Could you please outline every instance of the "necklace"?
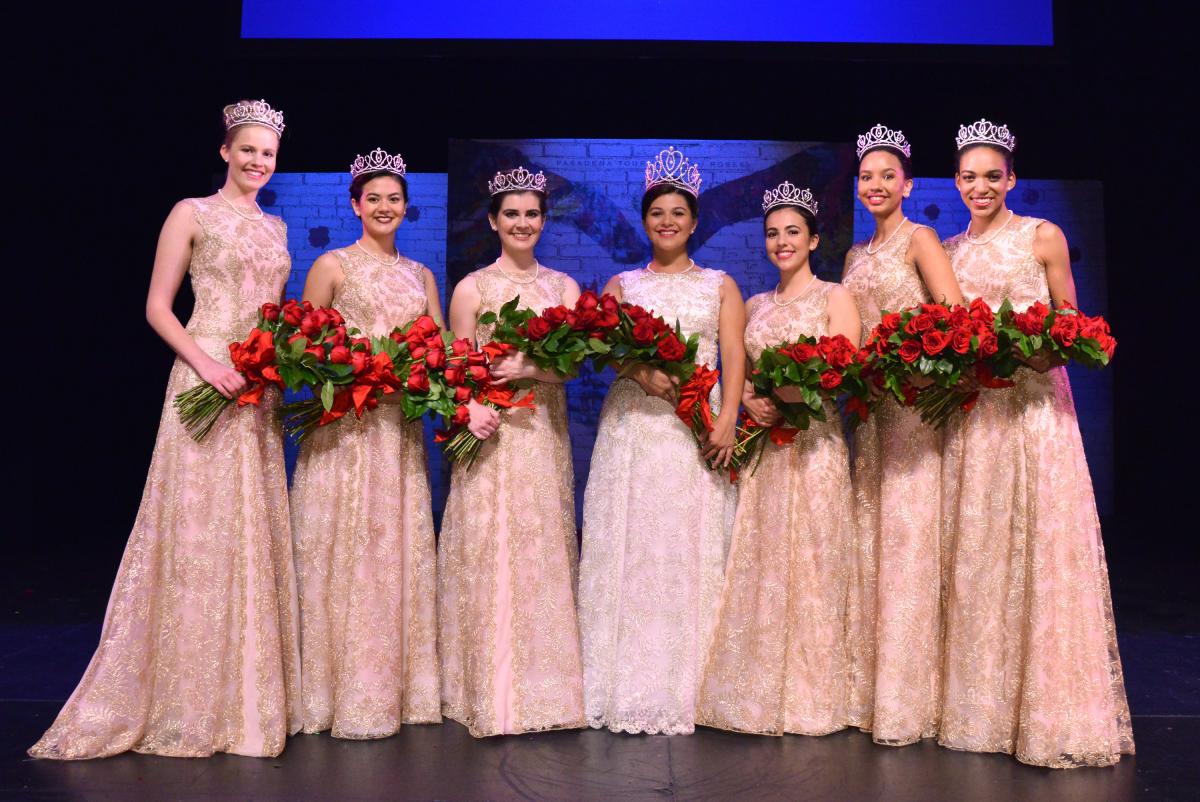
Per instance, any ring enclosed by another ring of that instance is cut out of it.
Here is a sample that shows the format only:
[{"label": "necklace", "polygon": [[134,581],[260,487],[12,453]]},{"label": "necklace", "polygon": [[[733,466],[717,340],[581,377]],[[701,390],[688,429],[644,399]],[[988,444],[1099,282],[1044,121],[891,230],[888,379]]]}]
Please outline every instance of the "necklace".
[{"label": "necklace", "polygon": [[688,267],[683,270],[676,273],[662,273],[651,268],[653,261],[652,261],[647,264],[645,269],[649,272],[655,275],[668,276],[674,277],[683,275],[693,270],[696,266],[694,260],[690,259]]},{"label": "necklace", "polygon": [[370,252],[361,244],[361,240],[357,240],[354,244],[356,247],[370,258],[380,264],[386,266],[394,266],[399,263],[401,256],[397,249],[395,256],[390,262]]},{"label": "necklace", "polygon": [[977,238],[970,233],[970,224],[965,233],[965,239],[969,244],[980,245],[985,244],[996,238],[1009,224],[1015,216],[1015,212],[1009,209],[1009,215],[1006,221],[985,238]]},{"label": "necklace", "polygon": [[[885,247],[899,232],[903,227],[904,223],[908,221],[906,215],[893,232],[878,246],[872,251],[870,240],[867,244],[865,250],[868,255],[873,255]],[[873,242],[874,237],[872,237]]]},{"label": "necklace", "polygon": [[259,205],[255,201],[255,207],[257,210],[257,214],[243,212],[238,206],[228,200],[222,193],[219,187],[216,192],[224,202],[240,217],[247,220],[260,220],[264,218],[264,213]]},{"label": "necklace", "polygon": [[781,307],[785,307],[794,303],[804,296],[817,277],[813,273],[800,292],[790,300],[784,301],[779,301],[779,286],[778,282],[773,294],[772,299],[777,306]]},{"label": "necklace", "polygon": [[535,259],[535,268],[533,276],[526,280],[519,280],[508,274],[501,265],[498,258],[494,264],[497,268],[507,280],[514,284],[521,285],[527,285],[536,282],[538,278],[540,270],[540,263]]}]

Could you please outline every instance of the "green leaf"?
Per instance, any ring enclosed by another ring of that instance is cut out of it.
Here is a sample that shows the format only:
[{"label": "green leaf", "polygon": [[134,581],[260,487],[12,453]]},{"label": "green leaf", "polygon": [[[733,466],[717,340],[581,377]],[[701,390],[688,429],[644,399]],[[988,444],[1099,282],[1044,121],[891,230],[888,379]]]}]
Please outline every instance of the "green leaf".
[{"label": "green leaf", "polygon": [[321,401],[323,406],[326,411],[330,411],[333,405],[335,392],[334,384],[330,381],[326,381],[323,386],[321,392]]},{"label": "green leaf", "polygon": [[497,320],[497,315],[491,311],[487,311],[478,318],[478,323],[486,325],[494,324]]}]

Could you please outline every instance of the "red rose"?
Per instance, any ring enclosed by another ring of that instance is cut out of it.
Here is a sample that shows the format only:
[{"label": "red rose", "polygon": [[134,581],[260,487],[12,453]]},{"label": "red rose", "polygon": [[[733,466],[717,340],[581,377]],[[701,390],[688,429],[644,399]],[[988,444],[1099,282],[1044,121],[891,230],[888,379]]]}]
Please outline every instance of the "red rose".
[{"label": "red rose", "polygon": [[419,360],[425,357],[428,350],[423,344],[412,348],[410,344],[410,354],[413,360]]},{"label": "red rose", "polygon": [[959,328],[966,326],[970,320],[969,312],[963,305],[956,305],[951,312],[949,318],[949,322],[952,327]]},{"label": "red rose", "polygon": [[444,350],[440,348],[430,349],[425,356],[425,362],[428,368],[433,369],[440,369],[445,367],[447,360],[446,355]]},{"label": "red rose", "polygon": [[455,388],[454,397],[454,401],[457,403],[464,403],[471,398],[471,388],[465,385],[461,385]]},{"label": "red rose", "polygon": [[898,352],[901,359],[907,363],[913,363],[921,354],[921,346],[916,340],[906,340],[901,345]]},{"label": "red rose", "polygon": [[339,325],[332,331],[327,340],[331,345],[338,346],[345,345],[347,338],[347,333],[344,326]]},{"label": "red rose", "polygon": [[489,372],[486,366],[472,365],[467,368],[471,379],[476,382],[485,382],[489,377]]},{"label": "red rose", "polygon": [[937,330],[932,330],[925,333],[922,337],[922,345],[926,353],[932,356],[938,354],[949,345],[951,338],[944,332]]},{"label": "red rose", "polygon": [[923,312],[931,317],[934,322],[938,322],[945,321],[949,319],[950,314],[946,307],[940,304],[931,304],[922,304],[922,308]]},{"label": "red rose", "polygon": [[601,315],[597,309],[594,308],[581,311],[576,315],[571,315],[576,318],[571,324],[572,330],[579,331],[586,331],[593,328]]},{"label": "red rose", "polygon": [[659,341],[657,349],[657,354],[666,361],[673,362],[681,361],[686,355],[687,350],[685,346],[674,333],[669,333]]},{"label": "red rose", "polygon": [[467,354],[467,365],[471,367],[485,366],[487,362],[487,357],[482,351],[473,351]]},{"label": "red rose", "polygon": [[470,419],[469,409],[464,405],[459,405],[455,410],[452,421],[455,425],[466,425]]},{"label": "red rose", "polygon": [[303,342],[305,348],[309,347],[310,343],[307,337],[300,333],[296,333],[288,337],[287,342],[290,344],[295,342],[299,340]]},{"label": "red rose", "polygon": [[466,356],[471,350],[471,343],[465,339],[457,339],[451,342],[451,349],[454,356]]},{"label": "red rose", "polygon": [[593,291],[589,290],[582,293],[576,303],[575,308],[578,311],[588,311],[597,309],[599,305],[599,299]]},{"label": "red rose", "polygon": [[612,311],[602,310],[596,324],[596,328],[609,329],[617,327],[620,322],[620,317],[617,313]]},{"label": "red rose", "polygon": [[975,298],[970,302],[969,309],[969,315],[974,320],[985,322],[990,326],[993,322],[994,318],[994,314],[989,305],[981,298]]},{"label": "red rose", "polygon": [[371,342],[369,338],[363,337],[355,337],[350,340],[352,350],[359,350],[360,348],[368,352],[371,350]]},{"label": "red rose", "polygon": [[1060,313],[1056,317],[1050,329],[1050,334],[1056,342],[1068,348],[1074,345],[1075,340],[1079,333],[1080,327],[1077,315]]},{"label": "red rose", "polygon": [[528,322],[527,327],[527,331],[529,339],[536,341],[540,340],[549,335],[552,329],[549,323],[543,317],[533,317]]},{"label": "red rose", "polygon": [[816,347],[807,343],[797,343],[788,350],[788,355],[796,362],[802,364],[817,356],[818,352]]},{"label": "red rose", "polygon": [[336,364],[349,364],[351,361],[351,352],[349,348],[343,345],[337,345],[331,349],[329,357],[330,362]]},{"label": "red rose", "polygon": [[448,385],[453,386],[458,386],[464,384],[466,377],[466,370],[462,366],[456,365],[451,365],[445,369],[443,374]]},{"label": "red rose", "polygon": [[935,327],[935,320],[933,316],[927,313],[923,313],[916,316],[913,320],[915,327],[918,332],[925,332],[931,330]]},{"label": "red rose", "polygon": [[620,304],[613,295],[605,294],[600,299],[600,307],[603,312],[616,314],[619,310]]},{"label": "red rose", "polygon": [[956,353],[965,354],[969,352],[971,345],[971,340],[973,335],[970,329],[965,327],[955,328],[951,337],[951,346]]},{"label": "red rose", "polygon": [[891,334],[899,330],[901,323],[901,315],[896,312],[891,312],[883,316],[880,326],[881,331],[885,333],[885,338]]},{"label": "red rose", "polygon": [[1024,313],[1015,313],[1013,316],[1013,322],[1017,329],[1023,334],[1029,336],[1040,334],[1043,328],[1043,321],[1031,314],[1026,312]]},{"label": "red rose", "polygon": [[325,360],[325,356],[324,347],[321,345],[313,345],[303,350],[305,354],[309,354],[315,357],[317,361],[322,362]]},{"label": "red rose", "polygon": [[302,310],[306,313],[314,311],[313,305],[308,300],[304,300],[300,303]]},{"label": "red rose", "polygon": [[637,305],[631,304],[622,304],[621,308],[630,319],[635,323],[648,319],[649,315],[645,309]]},{"label": "red rose", "polygon": [[337,327],[344,326],[345,322],[344,317],[334,308],[328,307],[324,309],[327,315],[330,325]]},{"label": "red rose", "polygon": [[282,308],[281,312],[286,323],[293,326],[299,325],[302,319],[304,313],[302,307],[294,301],[288,301]]},{"label": "red rose", "polygon": [[303,316],[300,323],[300,331],[311,338],[316,336],[321,331],[321,324],[316,315],[311,313]]},{"label": "red rose", "polygon": [[990,330],[979,335],[979,352],[982,357],[986,358],[992,356],[998,352],[998,340],[995,334]]},{"label": "red rose", "polygon": [[369,363],[369,354],[365,351],[352,351],[351,357],[352,373],[358,375],[365,371]]},{"label": "red rose", "polygon": [[417,364],[414,368],[409,377],[406,384],[407,389],[413,392],[420,393],[425,393],[429,391],[430,385],[428,376],[424,370],[416,371]]},{"label": "red rose", "polygon": [[655,330],[648,320],[643,319],[637,323],[632,330],[632,335],[634,342],[640,345],[648,345],[654,342],[656,334]]},{"label": "red rose", "polygon": [[544,310],[542,316],[552,327],[557,327],[566,321],[569,310],[562,306],[556,306]]},{"label": "red rose", "polygon": [[262,305],[260,312],[264,319],[272,322],[278,320],[280,313],[280,308],[277,304],[271,303],[266,303]]},{"label": "red rose", "polygon": [[842,382],[842,375],[836,370],[831,369],[823,372],[820,377],[820,381],[822,388],[829,390],[838,387]]},{"label": "red rose", "polygon": [[431,334],[439,331],[439,327],[430,315],[420,315],[413,323],[410,331],[419,333],[423,339],[427,337]]}]

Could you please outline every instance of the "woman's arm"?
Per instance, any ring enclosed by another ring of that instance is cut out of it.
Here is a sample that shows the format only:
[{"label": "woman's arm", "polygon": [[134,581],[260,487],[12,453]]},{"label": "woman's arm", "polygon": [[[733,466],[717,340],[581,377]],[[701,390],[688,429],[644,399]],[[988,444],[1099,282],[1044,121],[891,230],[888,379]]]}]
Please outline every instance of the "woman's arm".
[{"label": "woman's arm", "polygon": [[160,232],[146,303],[146,319],[155,331],[203,380],[214,387],[227,398],[232,398],[246,387],[245,378],[237,371],[211,357],[192,339],[174,313],[173,302],[190,263],[193,242],[200,233],[200,228],[191,205],[181,200],[170,212]]},{"label": "woman's arm", "polygon": [[1068,242],[1061,228],[1051,222],[1043,222],[1036,228],[1033,249],[1035,257],[1044,265],[1051,298],[1055,306],[1060,306],[1065,302],[1077,307],[1077,297],[1070,262]]},{"label": "woman's arm", "polygon": [[732,454],[736,431],[736,424],[746,373],[746,357],[744,344],[745,324],[745,306],[740,290],[733,278],[727,275],[723,278],[718,328],[718,337],[721,354],[721,364],[725,374],[722,378],[722,407],[705,443],[704,457],[727,467]]},{"label": "woman's arm", "polygon": [[435,278],[432,272],[427,268],[422,268],[426,299],[426,313],[431,316],[440,328],[444,328],[445,326],[440,300],[440,296]]},{"label": "woman's arm", "polygon": [[915,264],[922,279],[934,302],[943,302],[951,305],[962,304],[964,299],[949,259],[936,234],[926,227],[922,227],[913,232],[905,260]]},{"label": "woman's arm", "polygon": [[308,301],[315,307],[330,307],[344,278],[344,272],[336,256],[327,252],[317,258],[308,272],[302,295],[302,300]]}]

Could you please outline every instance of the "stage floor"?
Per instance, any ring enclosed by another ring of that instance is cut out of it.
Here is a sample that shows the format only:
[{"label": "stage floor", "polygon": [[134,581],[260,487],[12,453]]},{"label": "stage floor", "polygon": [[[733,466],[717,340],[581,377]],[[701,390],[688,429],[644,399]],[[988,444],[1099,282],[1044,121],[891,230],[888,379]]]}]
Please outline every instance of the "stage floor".
[{"label": "stage floor", "polygon": [[928,742],[898,749],[873,745],[868,735],[850,730],[819,738],[747,736],[703,729],[690,736],[628,736],[599,731],[573,731],[476,740],[458,723],[406,727],[395,737],[378,741],[341,741],[325,735],[293,737],[278,760],[221,755],[199,761],[128,754],[104,760],[74,762],[32,761],[23,753],[45,730],[80,677],[97,643],[108,578],[80,586],[25,576],[0,627],[0,799],[41,800],[558,800],[873,800],[956,800],[1116,802],[1120,800],[1192,800],[1200,797],[1200,606],[1188,592],[1195,580],[1185,562],[1158,564],[1113,552],[1110,557],[1121,650],[1138,754],[1111,768],[1056,771],[1025,766],[1006,756],[952,752]]},{"label": "stage floor", "polygon": [[64,762],[23,760],[21,754],[57,713],[59,702],[3,702],[4,727],[0,796],[6,799],[144,800],[620,800],[891,800],[1004,800],[1109,801],[1194,799],[1199,781],[1195,755],[1200,746],[1200,717],[1134,717],[1139,754],[1111,768],[1058,771],[1026,767],[1005,756],[951,752],[928,742],[898,749],[874,745],[866,734],[847,731],[823,737],[749,737],[700,728],[693,736],[629,736],[600,731],[556,732],[476,741],[457,723],[405,727],[397,736],[379,741],[341,741],[327,735],[294,737],[278,760],[221,755],[196,761],[129,754],[103,760]]}]

